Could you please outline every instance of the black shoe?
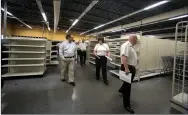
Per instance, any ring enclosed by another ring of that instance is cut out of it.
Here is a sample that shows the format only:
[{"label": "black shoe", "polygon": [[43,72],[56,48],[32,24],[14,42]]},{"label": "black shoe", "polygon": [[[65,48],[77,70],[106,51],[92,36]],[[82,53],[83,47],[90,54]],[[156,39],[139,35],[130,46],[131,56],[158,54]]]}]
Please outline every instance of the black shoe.
[{"label": "black shoe", "polygon": [[106,85],[109,85],[109,82],[108,81],[104,81],[105,86]]},{"label": "black shoe", "polygon": [[70,82],[71,85],[74,86],[76,85],[75,82]]},{"label": "black shoe", "polygon": [[134,114],[134,110],[130,107],[125,107],[126,110],[132,114]]},{"label": "black shoe", "polygon": [[123,93],[121,89],[118,90],[119,93]]},{"label": "black shoe", "polygon": [[100,80],[101,79],[97,77],[96,80]]},{"label": "black shoe", "polygon": [[67,81],[65,79],[61,79],[62,82]]}]

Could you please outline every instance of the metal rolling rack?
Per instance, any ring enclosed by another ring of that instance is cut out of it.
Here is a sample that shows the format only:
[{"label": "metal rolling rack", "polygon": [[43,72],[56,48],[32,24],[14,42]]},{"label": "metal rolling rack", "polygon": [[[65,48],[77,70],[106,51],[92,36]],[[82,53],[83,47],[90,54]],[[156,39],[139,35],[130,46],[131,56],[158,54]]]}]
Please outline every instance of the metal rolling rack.
[{"label": "metal rolling rack", "polygon": [[[183,113],[188,113],[188,38],[188,21],[183,21],[178,23],[177,23],[176,27],[175,38],[175,51],[174,60],[173,75],[172,92],[171,107]],[[180,34],[182,36],[177,36]],[[180,42],[184,44],[179,44]]]},{"label": "metal rolling rack", "polygon": [[8,47],[8,50],[2,51],[3,53],[8,54],[8,57],[6,58],[1,59],[4,60],[8,61],[8,63],[4,65],[2,65],[2,68],[8,68],[8,71],[4,74],[1,76],[4,77],[25,76],[38,75],[43,75],[46,69],[46,39],[33,38],[25,37],[10,37],[6,38],[8,40],[8,43],[4,44],[5,47]]},{"label": "metal rolling rack", "polygon": [[163,71],[161,71],[165,74],[174,72],[173,71],[173,59],[175,59],[171,56],[162,56],[161,59],[162,57],[163,65]]}]

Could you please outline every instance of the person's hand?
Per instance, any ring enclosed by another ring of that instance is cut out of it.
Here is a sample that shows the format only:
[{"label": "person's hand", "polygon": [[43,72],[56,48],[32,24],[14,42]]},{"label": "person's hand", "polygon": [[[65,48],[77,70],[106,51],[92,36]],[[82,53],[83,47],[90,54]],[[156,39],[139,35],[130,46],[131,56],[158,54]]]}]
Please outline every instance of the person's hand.
[{"label": "person's hand", "polygon": [[64,56],[61,56],[61,59],[64,60],[65,59]]},{"label": "person's hand", "polygon": [[128,68],[125,68],[125,73],[129,73],[130,72]]}]

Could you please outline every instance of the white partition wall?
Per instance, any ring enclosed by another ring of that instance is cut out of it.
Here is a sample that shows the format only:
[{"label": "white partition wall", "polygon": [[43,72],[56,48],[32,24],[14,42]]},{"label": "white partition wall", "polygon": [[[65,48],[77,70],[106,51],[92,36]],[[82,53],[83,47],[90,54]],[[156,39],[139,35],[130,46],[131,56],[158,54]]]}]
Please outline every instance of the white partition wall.
[{"label": "white partition wall", "polygon": [[[140,78],[143,78],[158,75],[162,73],[163,73],[164,63],[163,65],[162,57],[167,56],[172,57],[173,59],[174,51],[175,45],[174,47],[175,42],[174,40],[164,39],[165,37],[156,35],[145,35],[147,36],[142,36],[141,42],[140,55],[140,69],[141,75],[140,73]],[[178,42],[178,44],[183,45],[183,43],[182,42]],[[161,39],[162,37],[163,39]]]},{"label": "white partition wall", "polygon": [[8,58],[1,59],[4,60],[8,60],[8,64],[4,65],[1,66],[4,68],[8,68],[8,69],[7,73],[3,74],[2,77],[6,77],[21,76],[39,75],[43,75],[46,69],[46,39],[31,38],[19,37],[9,37],[7,39],[9,43],[3,45],[9,48],[9,50],[5,51],[3,51],[3,53],[7,53],[9,54]]}]

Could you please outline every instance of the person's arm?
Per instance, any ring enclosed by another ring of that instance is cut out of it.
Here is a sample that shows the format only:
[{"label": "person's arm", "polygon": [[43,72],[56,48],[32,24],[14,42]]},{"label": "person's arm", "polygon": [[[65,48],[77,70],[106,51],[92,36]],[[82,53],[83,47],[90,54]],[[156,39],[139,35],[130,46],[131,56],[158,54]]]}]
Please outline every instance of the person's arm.
[{"label": "person's arm", "polygon": [[110,49],[108,45],[107,44],[105,45],[107,50],[106,52],[106,56],[108,56],[109,58],[110,54]]},{"label": "person's arm", "polygon": [[97,56],[97,50],[98,44],[96,44],[93,51],[94,55]]},{"label": "person's arm", "polygon": [[129,53],[130,49],[129,46],[124,46],[126,47],[121,47],[121,51],[120,54],[121,52],[120,56],[121,54],[121,59],[124,66],[126,74],[128,72],[130,72],[128,66],[128,61]]},{"label": "person's arm", "polygon": [[122,54],[122,58],[121,56],[122,60],[125,70],[126,74],[128,72],[130,72],[128,66],[128,65],[127,61],[128,63],[127,59],[128,61],[127,56],[123,55]]},{"label": "person's arm", "polygon": [[63,48],[64,47],[62,42],[60,45],[59,43],[59,56],[64,59]]}]

